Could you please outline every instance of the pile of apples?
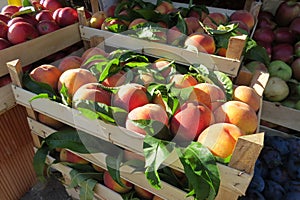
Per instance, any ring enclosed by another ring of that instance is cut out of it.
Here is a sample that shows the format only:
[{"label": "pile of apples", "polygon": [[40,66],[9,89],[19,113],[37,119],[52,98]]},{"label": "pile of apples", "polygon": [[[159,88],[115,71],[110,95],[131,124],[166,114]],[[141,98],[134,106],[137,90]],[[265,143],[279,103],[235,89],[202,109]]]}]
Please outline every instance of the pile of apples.
[{"label": "pile of apples", "polygon": [[[227,28],[223,27],[232,24],[236,24],[239,30],[235,30],[237,34],[249,34],[253,28],[255,23],[255,18],[251,13],[245,10],[237,10],[229,16],[225,15],[224,13],[216,12],[209,13],[208,9],[205,6],[201,9],[194,7],[187,10],[180,8],[175,8],[172,2],[168,1],[162,1],[156,5],[148,3],[147,5],[143,7],[137,3],[135,4],[131,4],[129,9],[128,5],[120,9],[120,5],[125,3],[121,1],[119,4],[110,6],[106,12],[100,11],[93,14],[89,21],[91,27],[114,32],[122,32],[127,31],[128,34],[133,35],[131,30],[140,31],[137,27],[150,26],[155,27],[150,40],[168,44],[210,54],[216,54],[222,56],[226,55],[227,46],[216,41],[213,32],[217,30],[223,31]],[[147,18],[136,13],[144,13],[148,9],[150,13],[157,17]],[[183,20],[179,21],[176,17],[176,13],[181,13]],[[145,39],[149,39],[149,33],[147,38],[143,36],[148,34],[142,33],[137,36]],[[174,19],[167,22],[163,20],[169,17]],[[224,37],[223,43],[224,41],[230,39]]]},{"label": "pile of apples", "polygon": [[65,7],[57,0],[41,0],[40,2],[36,1],[32,1],[30,6],[20,6],[8,5],[4,6],[1,10],[0,17],[0,50],[8,47],[14,45],[30,40],[54,31],[66,26],[73,24],[78,21],[78,17],[77,12],[74,8],[70,7]]},{"label": "pile of apples", "polygon": [[258,23],[255,31],[253,37],[257,43],[265,48],[271,61],[267,67],[270,75],[270,79],[265,91],[265,95],[266,100],[276,102],[282,102],[283,105],[294,108],[300,109],[300,6],[299,2],[291,1],[283,1],[279,6],[274,14],[262,9],[258,16]]}]

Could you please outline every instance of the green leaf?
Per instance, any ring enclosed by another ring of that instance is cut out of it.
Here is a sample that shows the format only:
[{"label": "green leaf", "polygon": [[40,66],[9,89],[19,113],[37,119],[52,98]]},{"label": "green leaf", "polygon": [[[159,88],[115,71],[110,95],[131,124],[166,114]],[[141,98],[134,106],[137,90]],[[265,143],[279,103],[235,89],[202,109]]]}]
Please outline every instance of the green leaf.
[{"label": "green leaf", "polygon": [[79,193],[80,199],[81,200],[93,200],[94,198],[94,191],[93,191],[97,183],[97,181],[92,179],[89,179],[85,181],[81,184],[80,191],[80,195]]},{"label": "green leaf", "polygon": [[189,195],[195,195],[196,199],[201,200],[207,200],[205,199],[211,200],[215,199],[219,189],[220,185],[220,176],[218,168],[216,162],[215,158],[212,154],[208,149],[197,142],[192,142],[188,147],[184,148],[180,147],[176,148],[177,153],[184,168],[185,173],[189,181],[190,192]]},{"label": "green leaf", "polygon": [[[225,89],[225,93],[226,95],[227,101],[232,100],[233,92],[233,84],[231,80],[225,73],[218,71],[214,71],[213,73],[216,77],[218,81],[214,81],[214,83],[222,89]],[[211,77],[214,75],[210,74],[210,78]]]},{"label": "green leaf", "polygon": [[[81,172],[93,172],[94,170],[94,169],[91,165],[85,164],[72,163],[68,162],[58,162],[64,165],[68,166],[75,170],[77,170]],[[98,172],[97,172],[97,173],[101,174]]]},{"label": "green leaf", "polygon": [[134,68],[139,68],[137,67],[141,68],[145,68],[150,65],[148,62],[143,62],[137,61],[139,62],[132,61],[134,62],[127,62],[125,65],[125,67]]},{"label": "green leaf", "polygon": [[158,170],[161,165],[166,159],[174,149],[175,145],[176,144],[168,141],[160,140],[148,135],[146,135],[144,139],[143,145],[143,149],[145,157],[145,162],[146,172],[145,170],[146,177],[149,182],[154,188],[159,189],[161,188],[161,184],[159,175],[157,170]]},{"label": "green leaf", "polygon": [[70,172],[71,182],[69,186],[69,188],[73,188],[79,186],[81,187],[83,183],[87,180],[92,179],[99,179],[99,173],[93,172],[83,172],[73,169]]},{"label": "green leaf", "polygon": [[36,12],[35,8],[33,6],[29,5],[30,6],[23,7],[17,12],[12,15],[11,18],[13,18],[26,14],[35,14]]},{"label": "green leaf", "polygon": [[22,3],[22,7],[31,6],[32,6],[31,1],[29,0],[23,0]]},{"label": "green leaf", "polygon": [[112,156],[107,156],[106,159],[106,163],[107,169],[113,180],[117,182],[120,186],[124,187],[128,187],[121,181],[120,170],[121,162],[123,158],[123,151],[120,151],[117,157],[118,158],[116,158]]},{"label": "green leaf", "polygon": [[31,102],[37,99],[47,99],[52,100],[52,98],[48,96],[50,95],[46,93],[41,93],[33,97],[28,101]]},{"label": "green leaf", "polygon": [[68,89],[65,85],[64,82],[62,86],[62,87],[59,92],[61,97],[62,103],[67,106],[71,106],[72,104],[72,99],[69,95],[68,93]]},{"label": "green leaf", "polygon": [[37,176],[41,181],[45,181],[46,179],[44,177],[44,170],[46,165],[45,163],[47,155],[50,150],[47,144],[43,143],[41,147],[38,149],[34,155],[33,162],[33,166]]},{"label": "green leaf", "polygon": [[267,52],[265,48],[259,45],[258,45],[254,47],[249,50],[245,53],[245,59],[252,60],[254,60],[259,61],[263,63],[267,66],[269,66],[270,60],[270,59]]},{"label": "green leaf", "polygon": [[77,110],[81,112],[85,117],[89,119],[94,120],[98,119],[100,117],[98,113],[90,109],[86,108],[77,107]]},{"label": "green leaf", "polygon": [[150,20],[155,22],[156,21],[158,20],[161,15],[161,14],[154,11],[154,8],[153,10],[148,8],[143,8],[145,9],[138,9],[133,11],[137,13],[141,16],[141,17],[147,20]]},{"label": "green leaf", "polygon": [[116,73],[122,69],[122,66],[120,66],[120,60],[118,59],[113,59],[109,61],[101,73],[99,78],[99,82],[102,82],[103,81],[108,77]]},{"label": "green leaf", "polygon": [[180,13],[177,13],[177,21],[176,26],[180,31],[182,33],[186,35],[187,35],[187,25],[184,19]]}]

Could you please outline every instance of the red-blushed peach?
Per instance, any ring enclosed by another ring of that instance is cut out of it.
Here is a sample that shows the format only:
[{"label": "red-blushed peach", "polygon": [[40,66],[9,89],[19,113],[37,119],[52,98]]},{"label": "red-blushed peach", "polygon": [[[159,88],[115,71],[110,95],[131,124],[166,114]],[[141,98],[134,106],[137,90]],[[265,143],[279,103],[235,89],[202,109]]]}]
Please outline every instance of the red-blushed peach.
[{"label": "red-blushed peach", "polygon": [[69,69],[71,69],[80,68],[83,60],[82,59],[81,57],[73,55],[70,55],[65,57],[59,62],[58,69],[59,69],[63,72]]},{"label": "red-blushed peach", "polygon": [[261,98],[254,89],[248,86],[244,86],[240,85],[235,88],[233,94],[233,99],[236,100],[241,101],[249,105],[253,108],[256,113],[260,107],[260,100]]},{"label": "red-blushed peach", "polygon": [[172,12],[174,8],[173,4],[167,1],[163,1],[155,8],[155,12],[156,11],[161,14],[167,14],[171,12],[171,10]]},{"label": "red-blushed peach", "polygon": [[198,52],[202,52],[210,54],[214,54],[214,53],[216,49],[216,45],[213,37],[205,33],[193,33],[187,37],[184,43],[185,48],[186,48],[193,51],[197,50]]},{"label": "red-blushed peach", "polygon": [[167,104],[163,101],[163,97],[162,97],[161,93],[157,93],[153,98],[152,103],[158,104],[159,105],[163,107],[164,109],[165,111],[167,107]]},{"label": "red-blushed peach", "polygon": [[153,200],[164,200],[164,199],[158,196],[154,195],[152,199]]},{"label": "red-blushed peach", "polygon": [[95,171],[100,172],[102,172],[100,173],[107,171],[105,169],[93,163],[92,162],[92,166]]},{"label": "red-blushed peach", "polygon": [[125,71],[122,71],[122,70],[118,72],[117,73],[112,75],[112,76],[107,77],[102,83],[104,86],[109,87],[116,87],[120,86],[124,84],[126,80],[126,75]]},{"label": "red-blushed peach", "polygon": [[81,100],[88,100],[96,102],[103,103],[110,106],[111,104],[111,93],[104,89],[103,89],[99,83],[88,83],[83,85],[74,93],[72,101],[75,103],[76,101]]},{"label": "red-blushed peach", "polygon": [[32,79],[38,82],[40,82],[45,83],[49,85],[56,91],[59,79],[62,73],[56,66],[48,64],[43,64],[33,69],[29,74]]},{"label": "red-blushed peach", "polygon": [[104,21],[107,17],[105,12],[103,11],[98,11],[94,13],[93,13],[90,19],[89,18],[89,23],[90,27],[94,28],[101,29],[101,27]]},{"label": "red-blushed peach", "polygon": [[149,103],[142,106],[138,107],[135,108],[128,113],[125,125],[125,127],[129,130],[139,133],[139,134],[146,135],[147,133],[145,129],[141,128],[132,121],[137,120],[154,120],[160,122],[161,122],[161,124],[157,124],[158,127],[153,128],[157,131],[154,135],[158,133],[162,128],[163,130],[163,125],[167,126],[168,128],[168,116],[164,108],[157,104],[156,104]]},{"label": "red-blushed peach", "polygon": [[155,70],[156,71],[165,78],[168,77],[172,70],[172,67],[170,62],[165,60],[159,60],[151,64],[151,68]]},{"label": "red-blushed peach", "polygon": [[197,83],[198,85],[198,83],[197,79],[192,76],[193,75],[185,74],[175,74],[170,76],[169,83],[173,83],[174,85],[174,87],[179,88],[185,88],[196,85]]},{"label": "red-blushed peach", "polygon": [[90,83],[96,83],[98,82],[96,78],[89,70],[80,68],[75,68],[77,69],[70,69],[62,73],[59,79],[57,88],[59,92],[63,86],[63,84],[66,88],[69,96],[70,97],[72,98],[74,94],[79,88],[85,84]]},{"label": "red-blushed peach", "polygon": [[255,22],[254,16],[249,12],[250,11],[245,10],[237,10],[233,12],[230,16],[231,17],[229,17],[232,22],[232,20],[236,20],[243,21],[248,27],[250,31],[254,26]]},{"label": "red-blushed peach", "polygon": [[55,129],[58,129],[62,127],[63,126],[65,125],[61,122],[53,118],[41,113],[38,113],[37,118],[38,116],[38,121]]},{"label": "red-blushed peach", "polygon": [[200,23],[198,19],[199,18],[193,17],[188,17],[184,18],[184,20],[187,26],[187,35],[189,35],[193,33],[200,27]]},{"label": "red-blushed peach", "polygon": [[238,28],[242,29],[248,33],[249,35],[250,31],[250,30],[247,24],[246,25],[243,21],[239,20],[233,20],[228,23],[233,24],[237,24],[238,26]]},{"label": "red-blushed peach", "polygon": [[203,104],[202,104],[198,102],[186,102],[178,108],[171,119],[170,125],[170,129],[172,133],[175,137],[174,139],[177,141],[182,142],[189,142],[195,140],[199,135],[202,131],[210,125],[214,123],[214,116],[211,110]]},{"label": "red-blushed peach", "polygon": [[218,25],[222,24],[226,24],[228,20],[226,15],[222,13],[218,12],[211,12],[213,13],[209,13],[203,21],[204,26],[205,25],[211,23],[212,23],[218,26]]},{"label": "red-blushed peach", "polygon": [[211,125],[202,131],[197,140],[200,143],[208,148],[215,156],[223,158],[227,158],[228,157],[232,154],[236,144],[238,137],[245,135],[245,134],[240,128],[233,124],[227,123],[217,123]]},{"label": "red-blushed peach", "polygon": [[201,21],[203,21],[208,14],[208,13],[203,10],[199,11],[195,10],[196,9],[191,9],[188,14],[189,17],[195,17]]},{"label": "red-blushed peach", "polygon": [[134,26],[141,25],[148,22],[149,21],[143,18],[137,18],[135,19],[131,22],[130,23],[128,26],[128,29],[130,29],[134,27]]},{"label": "red-blushed peach", "polygon": [[[210,103],[207,103],[208,107],[213,111],[214,110],[225,102],[226,102],[226,97],[225,93],[219,86],[209,83],[200,83],[194,86],[194,93],[191,93],[190,97],[188,98],[191,100],[196,99],[200,100],[204,98],[204,101],[207,96],[208,95],[210,99]],[[207,94],[205,96],[203,93],[203,92]],[[205,102],[204,104],[206,105]]]},{"label": "red-blushed peach", "polygon": [[149,84],[153,83],[155,80],[153,74],[150,72],[143,71],[138,73],[137,73],[134,78],[132,82],[135,83],[137,83],[143,85],[147,88]]},{"label": "red-blushed peach", "polygon": [[212,107],[212,106],[210,94],[209,94],[202,90],[197,87],[197,85],[200,85],[198,84],[193,87],[193,90],[190,95],[188,99],[188,101],[195,101],[203,104],[209,108],[210,110]]},{"label": "red-blushed peach", "polygon": [[257,130],[258,122],[258,118],[256,112],[247,104],[243,102],[234,100],[231,100],[226,102],[217,108],[215,109],[214,114],[216,123],[220,123],[222,122],[229,123],[233,124],[237,126],[246,134],[253,134]]},{"label": "red-blushed peach", "polygon": [[146,88],[142,85],[134,83],[129,83],[119,87],[118,91],[116,92],[117,93],[112,95],[112,105],[118,107],[122,108],[129,112],[135,108],[146,104],[149,103],[149,98],[148,100]]},{"label": "red-blushed peach", "polygon": [[145,157],[141,155],[127,149],[124,149],[123,152],[123,160],[124,162],[132,160],[139,160],[144,162],[145,161]]},{"label": "red-blushed peach", "polygon": [[63,147],[60,151],[60,161],[63,162],[67,162],[79,164],[87,164],[90,162],[81,157],[64,148]]},{"label": "red-blushed peach", "polygon": [[169,44],[175,46],[179,46],[183,40],[184,41],[186,39],[187,35],[181,32],[178,28],[179,27],[174,26],[172,27],[171,28],[167,30],[167,44]]},{"label": "red-blushed peach", "polygon": [[108,55],[108,53],[107,53],[102,49],[98,47],[93,47],[86,49],[81,56],[81,57],[83,61],[83,63],[93,56],[96,55],[104,55],[102,56],[107,57]]},{"label": "red-blushed peach", "polygon": [[133,184],[126,180],[122,178],[121,177],[121,181],[126,187],[119,185],[111,176],[108,171],[105,171],[103,177],[104,185],[111,189],[112,190],[119,193],[126,193],[130,191],[133,187]]},{"label": "red-blushed peach", "polygon": [[137,185],[134,185],[134,189],[137,195],[138,196],[144,200],[152,200],[153,196],[153,195],[152,193]]}]

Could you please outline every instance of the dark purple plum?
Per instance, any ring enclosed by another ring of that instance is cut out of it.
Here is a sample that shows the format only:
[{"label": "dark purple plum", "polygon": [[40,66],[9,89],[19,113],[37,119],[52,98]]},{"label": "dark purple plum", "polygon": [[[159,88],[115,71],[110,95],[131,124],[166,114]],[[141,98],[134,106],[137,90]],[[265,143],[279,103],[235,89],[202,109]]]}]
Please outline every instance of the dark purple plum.
[{"label": "dark purple plum", "polygon": [[266,164],[268,168],[273,168],[278,166],[282,164],[282,160],[279,151],[278,151],[271,147],[265,146],[262,150],[260,155],[262,159]]},{"label": "dark purple plum", "polygon": [[270,175],[270,179],[280,184],[282,184],[288,181],[289,180],[289,176],[286,169],[282,167],[278,166],[280,167],[276,167],[270,170],[269,177]]},{"label": "dark purple plum", "polygon": [[239,198],[239,200],[265,200],[264,196],[263,195],[263,194],[256,190],[250,189],[249,188],[246,192],[246,195],[242,197]]},{"label": "dark purple plum", "polygon": [[257,159],[256,164],[255,162],[254,174],[256,174],[260,175],[264,178],[266,178],[269,172],[269,170],[266,164],[261,159]]},{"label": "dark purple plum", "polygon": [[250,183],[249,188],[250,189],[256,190],[260,192],[262,192],[264,190],[265,184],[264,180],[261,175],[255,174],[254,175]]},{"label": "dark purple plum", "polygon": [[288,181],[287,183],[283,184],[286,191],[287,192],[300,192],[300,181]]},{"label": "dark purple plum", "polygon": [[282,200],[286,193],[283,187],[279,184],[274,181],[270,180],[265,180],[265,188],[263,192],[264,197],[267,199],[278,200]]},{"label": "dark purple plum", "polygon": [[299,181],[300,179],[300,157],[296,156],[291,154],[289,157],[288,161],[287,166],[288,173],[291,179]]},{"label": "dark purple plum", "polygon": [[290,153],[294,155],[296,155],[300,157],[300,138],[292,137],[290,138],[287,139],[287,140],[289,144],[288,146],[289,146]]},{"label": "dark purple plum", "polygon": [[287,140],[279,136],[265,136],[265,140],[264,144],[267,146],[269,146],[275,149],[279,152],[281,156],[287,155],[289,152],[289,147],[288,143],[289,144]]},{"label": "dark purple plum", "polygon": [[284,200],[299,200],[300,198],[300,192],[290,192],[288,193],[287,193],[283,199]]}]

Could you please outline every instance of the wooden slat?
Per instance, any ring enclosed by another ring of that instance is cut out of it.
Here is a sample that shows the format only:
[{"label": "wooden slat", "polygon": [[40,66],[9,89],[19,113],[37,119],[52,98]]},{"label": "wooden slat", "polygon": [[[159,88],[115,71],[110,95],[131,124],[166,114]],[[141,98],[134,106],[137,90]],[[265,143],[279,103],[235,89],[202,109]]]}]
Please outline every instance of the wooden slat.
[{"label": "wooden slat", "polygon": [[8,84],[0,88],[0,97],[1,95],[0,104],[0,114],[8,110],[16,105],[15,99],[11,88],[11,84]]}]

